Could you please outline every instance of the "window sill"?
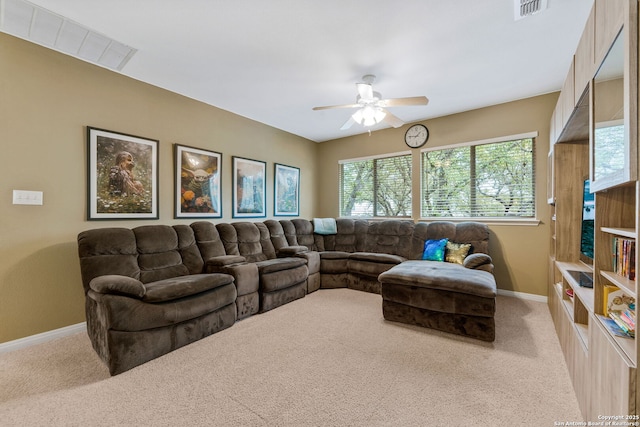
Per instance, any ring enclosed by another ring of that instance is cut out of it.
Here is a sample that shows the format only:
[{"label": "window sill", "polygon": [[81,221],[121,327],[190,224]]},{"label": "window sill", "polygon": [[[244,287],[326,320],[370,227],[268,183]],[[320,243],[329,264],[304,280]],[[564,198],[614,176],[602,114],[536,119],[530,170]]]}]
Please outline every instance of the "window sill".
[{"label": "window sill", "polygon": [[458,217],[431,217],[427,218],[421,218],[416,221],[419,222],[431,222],[438,221],[461,222],[478,222],[490,225],[521,226],[539,226],[541,221],[535,218],[495,218],[473,217],[468,217],[464,218]]},{"label": "window sill", "polygon": [[[429,217],[416,219],[413,222],[433,222],[437,221],[460,222],[478,222],[490,225],[521,226],[536,226],[540,225],[541,221],[534,218],[496,218],[474,217]],[[362,216],[354,217],[347,217],[343,216],[337,218],[346,218],[358,220],[365,220],[371,222],[390,220],[413,220],[409,217],[366,217]]]}]

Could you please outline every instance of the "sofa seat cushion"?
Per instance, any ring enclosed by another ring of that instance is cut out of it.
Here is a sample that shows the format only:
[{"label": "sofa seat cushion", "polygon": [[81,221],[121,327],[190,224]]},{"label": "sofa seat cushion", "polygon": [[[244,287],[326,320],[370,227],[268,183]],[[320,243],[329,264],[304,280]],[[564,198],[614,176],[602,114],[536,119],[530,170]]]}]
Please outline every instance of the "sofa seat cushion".
[{"label": "sofa seat cushion", "polygon": [[279,257],[284,257],[295,256],[296,254],[308,252],[309,250],[306,246],[302,246],[298,245],[299,246],[288,246],[280,248],[277,253]]},{"label": "sofa seat cushion", "polygon": [[379,278],[380,282],[415,286],[413,287],[435,289],[472,295],[487,298],[495,298],[498,293],[494,276],[490,273],[485,271],[470,269],[458,264],[430,261],[406,261],[381,274]]},{"label": "sofa seat cushion", "polygon": [[286,258],[277,258],[260,261],[255,263],[257,265],[260,276],[261,275],[284,270],[291,269],[307,264],[306,263],[305,259],[296,257],[288,257]]},{"label": "sofa seat cushion", "polygon": [[88,297],[96,301],[99,307],[94,316],[102,317],[100,321],[108,330],[129,331],[140,331],[164,327],[197,318],[220,309],[229,305],[235,305],[237,294],[236,288],[233,283],[228,283],[198,294],[159,303],[151,303],[125,296],[109,294],[102,294],[89,290]]},{"label": "sofa seat cushion", "polygon": [[206,267],[221,267],[229,265],[242,263],[246,262],[246,258],[242,256],[238,255],[219,255],[206,260]]},{"label": "sofa seat cushion", "polygon": [[308,276],[308,269],[305,263],[294,268],[272,272],[265,274],[260,274],[260,292],[272,292],[284,289],[306,281]]},{"label": "sofa seat cushion", "polygon": [[324,251],[319,253],[322,260],[335,260],[348,259],[351,254],[350,252],[340,251]]},{"label": "sofa seat cushion", "polygon": [[348,273],[348,266],[347,264],[350,252],[338,251],[324,251],[319,253],[320,255],[320,270],[321,274],[339,274]]},{"label": "sofa seat cushion", "polygon": [[406,260],[406,258],[396,255],[387,254],[383,253],[361,252],[355,252],[348,255],[349,260],[364,261],[380,263],[389,264],[399,264]]},{"label": "sofa seat cushion", "polygon": [[141,300],[151,303],[165,302],[198,294],[218,287],[224,285],[233,283],[233,276],[226,274],[215,273],[211,274],[200,274],[181,276],[149,283],[145,285],[146,291]]}]

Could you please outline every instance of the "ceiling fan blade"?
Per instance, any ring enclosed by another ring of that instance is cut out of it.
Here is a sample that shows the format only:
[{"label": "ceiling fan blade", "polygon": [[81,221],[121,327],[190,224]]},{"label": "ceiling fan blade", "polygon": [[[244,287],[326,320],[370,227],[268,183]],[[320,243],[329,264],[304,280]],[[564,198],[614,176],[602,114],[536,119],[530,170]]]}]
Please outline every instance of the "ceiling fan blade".
[{"label": "ceiling fan blade", "polygon": [[401,127],[401,126],[405,124],[401,119],[394,115],[389,112],[389,111],[385,110],[386,115],[385,116],[382,121],[386,123],[395,128]]},{"label": "ceiling fan blade", "polygon": [[378,105],[384,107],[407,106],[427,105],[429,101],[425,96],[416,96],[418,97],[395,98],[379,100]]},{"label": "ceiling fan blade", "polygon": [[348,120],[341,126],[340,130],[344,130],[349,129],[352,125],[356,123],[354,119],[350,116]]},{"label": "ceiling fan blade", "polygon": [[340,105],[324,106],[316,107],[314,107],[311,109],[316,111],[319,110],[333,109],[346,108],[352,108],[361,107],[361,105],[359,104],[344,104]]},{"label": "ceiling fan blade", "polygon": [[371,85],[366,83],[356,83],[358,94],[362,100],[369,100],[373,99],[374,93]]}]

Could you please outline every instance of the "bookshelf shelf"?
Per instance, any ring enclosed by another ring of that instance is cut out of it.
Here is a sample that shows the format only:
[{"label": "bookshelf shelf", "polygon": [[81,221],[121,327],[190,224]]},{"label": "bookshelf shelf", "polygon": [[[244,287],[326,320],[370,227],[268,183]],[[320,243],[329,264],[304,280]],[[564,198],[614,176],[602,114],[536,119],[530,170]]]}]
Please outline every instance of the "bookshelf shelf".
[{"label": "bookshelf shelf", "polygon": [[601,270],[600,274],[612,284],[618,287],[626,293],[635,298],[637,293],[636,288],[636,280],[630,280],[614,272],[610,271]]},{"label": "bookshelf shelf", "polygon": [[[624,358],[625,363],[632,367],[636,367],[636,348],[635,339],[628,338],[616,337],[612,335],[607,333],[606,335],[609,339],[611,343],[620,356]],[[602,323],[601,319],[596,317],[598,323],[599,323],[603,330],[606,330],[606,328]]]},{"label": "bookshelf shelf", "polygon": [[635,239],[636,237],[636,230],[632,228],[625,228],[605,227],[601,227],[601,231],[605,233],[611,234],[617,236],[630,238]]}]

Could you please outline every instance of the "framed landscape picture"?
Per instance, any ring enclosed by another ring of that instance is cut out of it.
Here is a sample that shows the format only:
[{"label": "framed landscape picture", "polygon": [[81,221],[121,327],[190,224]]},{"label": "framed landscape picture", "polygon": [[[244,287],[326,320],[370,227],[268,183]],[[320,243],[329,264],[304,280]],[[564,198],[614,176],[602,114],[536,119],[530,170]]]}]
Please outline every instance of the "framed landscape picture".
[{"label": "framed landscape picture", "polygon": [[150,139],[91,127],[87,127],[87,220],[140,219],[158,219],[158,141]]},{"label": "framed landscape picture", "polygon": [[237,218],[266,217],[266,163],[261,161],[254,160],[233,156],[232,160],[233,166],[233,187],[232,192],[233,206],[232,217]]},{"label": "framed landscape picture", "polygon": [[274,191],[274,216],[299,216],[299,199],[300,177],[300,168],[289,166],[276,163],[275,166]]},{"label": "framed landscape picture", "polygon": [[175,183],[175,218],[222,218],[221,199],[221,175],[222,155],[221,153],[175,144],[174,145]]}]

